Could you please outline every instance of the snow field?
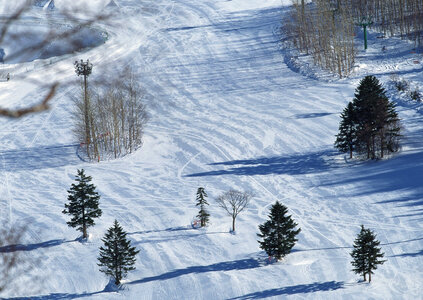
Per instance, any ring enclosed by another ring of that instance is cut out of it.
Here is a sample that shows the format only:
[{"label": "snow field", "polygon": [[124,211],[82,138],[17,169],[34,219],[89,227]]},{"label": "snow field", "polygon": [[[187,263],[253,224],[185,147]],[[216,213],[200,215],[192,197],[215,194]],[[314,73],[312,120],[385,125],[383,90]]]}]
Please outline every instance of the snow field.
[{"label": "snow field", "polygon": [[[363,74],[381,68],[406,70],[405,76],[418,80],[418,69],[408,69],[393,57],[386,57],[382,62],[363,57],[366,64],[352,79],[329,82],[315,80],[292,71],[284,62],[284,53],[280,48],[278,30],[282,16],[281,1],[222,1],[166,0],[154,1],[116,0],[119,10],[113,22],[121,25],[106,27],[111,36],[107,43],[80,55],[59,61],[42,73],[34,72],[29,75],[41,81],[60,75],[60,79],[75,80],[72,63],[75,59],[88,58],[94,63],[93,80],[101,64],[129,65],[136,72],[145,88],[151,120],[146,129],[144,145],[139,151],[122,159],[91,164],[80,160],[71,130],[72,96],[78,91],[70,86],[60,90],[50,112],[15,120],[0,119],[2,143],[0,151],[2,171],[1,200],[2,218],[30,222],[32,226],[27,238],[27,251],[43,256],[43,283],[37,293],[30,290],[10,291],[5,297],[24,299],[227,299],[291,298],[298,299],[418,299],[422,292],[421,180],[422,148],[419,139],[421,115],[417,107],[405,102],[397,107],[407,129],[404,151],[390,160],[375,162],[348,161],[333,149],[334,136],[338,128],[340,112],[352,98],[356,84]],[[96,259],[103,235],[116,217],[140,251],[135,270],[129,274],[123,290],[116,292],[107,289],[108,279],[97,270]],[[61,213],[77,168],[84,168],[99,190],[103,215],[89,231],[91,237],[85,244],[77,240],[79,234],[66,225],[67,217]],[[293,252],[280,263],[268,263],[256,240],[257,226],[265,220],[270,206],[277,200],[287,206],[302,230]],[[377,270],[371,284],[359,283],[361,278],[350,271],[350,248],[361,224],[375,231],[389,260]],[[253,191],[255,195],[249,208],[237,218],[237,235],[229,234],[230,217],[217,207],[213,199],[230,188]],[[8,92],[0,96],[0,105],[23,106],[42,97],[38,86],[17,80],[2,84]],[[194,230],[189,225],[196,213],[195,190],[203,185],[209,195],[211,223],[206,229]]]}]

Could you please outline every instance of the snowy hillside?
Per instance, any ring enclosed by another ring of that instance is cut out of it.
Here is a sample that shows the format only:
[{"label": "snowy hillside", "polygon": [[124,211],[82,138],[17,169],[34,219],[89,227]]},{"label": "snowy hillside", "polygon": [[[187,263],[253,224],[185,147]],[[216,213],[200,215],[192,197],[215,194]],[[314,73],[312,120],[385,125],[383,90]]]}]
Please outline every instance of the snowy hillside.
[{"label": "snowy hillside", "polygon": [[[81,160],[72,132],[72,97],[79,93],[78,84],[60,89],[50,111],[16,120],[0,118],[0,165],[1,169],[0,216],[3,220],[30,223],[29,231],[22,249],[29,255],[42,257],[42,266],[33,272],[41,276],[37,289],[23,288],[6,292],[2,297],[13,299],[259,299],[420,299],[423,294],[423,179],[423,109],[421,104],[408,101],[395,94],[405,131],[402,151],[389,160],[375,161],[350,161],[334,149],[333,144],[338,129],[340,112],[353,97],[355,87],[364,75],[373,74],[387,84],[393,71],[416,84],[422,84],[423,57],[406,42],[401,40],[381,41],[371,34],[368,53],[360,52],[356,72],[348,79],[338,80],[307,68],[307,58],[286,59],[291,54],[281,47],[279,28],[290,0],[115,0],[116,6],[107,7],[116,11],[112,26],[101,26],[110,36],[106,43],[76,56],[67,56],[46,68],[40,61],[26,63],[24,70],[29,77],[48,82],[54,79],[76,80],[73,65],[74,59],[89,59],[94,65],[92,77],[99,76],[102,65],[133,67],[147,93],[146,100],[151,119],[146,128],[143,147],[135,153],[118,160],[88,163]],[[118,292],[107,289],[108,279],[98,271],[97,260],[101,239],[116,217],[139,250],[135,271],[128,273],[123,290]],[[66,225],[67,217],[61,213],[76,172],[82,168],[91,176],[101,196],[100,205],[104,214],[89,231],[91,237],[85,244],[78,240],[80,234]],[[266,254],[258,248],[257,238],[258,225],[264,222],[271,206],[277,199],[286,206],[302,230],[292,253],[278,263],[268,263]],[[362,224],[375,231],[388,261],[376,271],[371,284],[360,282],[361,277],[351,271],[351,246]],[[0,82],[0,106],[24,107],[39,100],[44,94],[40,87],[26,80],[13,79],[7,82]],[[237,234],[230,234],[231,219],[216,204],[214,198],[231,188],[252,191],[255,195],[250,206],[237,218]],[[211,224],[205,229],[192,229],[190,223],[198,210],[195,206],[195,192],[202,185],[209,194]],[[109,1],[93,1],[92,10],[101,10]],[[54,4],[58,10],[75,1],[57,0]],[[383,42],[388,43],[386,55],[377,55]],[[1,9],[10,1],[2,0]]]}]

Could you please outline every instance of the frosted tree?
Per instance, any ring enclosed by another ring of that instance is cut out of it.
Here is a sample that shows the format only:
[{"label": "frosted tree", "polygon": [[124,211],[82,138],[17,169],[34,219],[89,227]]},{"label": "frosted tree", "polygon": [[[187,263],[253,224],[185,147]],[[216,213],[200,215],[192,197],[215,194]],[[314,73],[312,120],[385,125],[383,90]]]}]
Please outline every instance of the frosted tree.
[{"label": "frosted tree", "polygon": [[87,228],[95,225],[94,218],[98,218],[103,214],[99,206],[100,195],[95,191],[96,187],[90,183],[92,179],[90,176],[86,176],[83,169],[77,171],[78,173],[76,179],[77,184],[72,184],[70,190],[68,190],[68,199],[69,203],[65,205],[65,209],[61,212],[71,215],[72,219],[67,224],[71,227],[77,228],[77,230],[83,232],[83,238],[88,238]]},{"label": "frosted tree", "polygon": [[237,217],[248,205],[252,197],[252,194],[248,192],[242,192],[235,190],[230,190],[219,196],[216,200],[219,206],[223,208],[232,218],[232,231],[235,232],[235,222]]},{"label": "frosted tree", "polygon": [[201,227],[202,227],[206,226],[209,220],[209,218],[210,214],[207,211],[205,207],[206,205],[210,205],[209,204],[206,199],[207,195],[203,187],[199,187],[197,191],[196,201],[197,200],[196,206],[200,206],[200,210],[197,216],[200,220]]},{"label": "frosted tree", "polygon": [[270,256],[274,257],[278,260],[290,253],[297,240],[296,236],[300,233],[301,229],[300,228],[296,229],[297,223],[294,222],[290,215],[287,215],[288,211],[287,207],[277,201],[271,208],[269,216],[269,220],[259,226],[260,233],[256,235],[263,240],[258,241],[261,249],[262,249]]},{"label": "frosted tree", "polygon": [[116,286],[120,284],[122,279],[126,276],[129,271],[135,270],[134,265],[136,261],[136,255],[140,252],[136,248],[131,246],[131,241],[126,238],[127,234],[120,225],[117,220],[115,220],[113,226],[109,228],[102,241],[104,242],[104,246],[100,247],[100,253],[98,258],[100,269],[100,271],[114,278]]},{"label": "frosted tree", "polygon": [[373,274],[373,270],[376,270],[378,265],[382,264],[387,260],[382,260],[384,253],[381,252],[380,243],[376,238],[376,235],[369,229],[365,229],[362,224],[361,230],[354,242],[353,250],[350,254],[353,259],[351,262],[353,266],[353,271],[357,274],[362,274],[365,282],[367,273],[369,276],[369,282],[371,282],[371,274]]}]

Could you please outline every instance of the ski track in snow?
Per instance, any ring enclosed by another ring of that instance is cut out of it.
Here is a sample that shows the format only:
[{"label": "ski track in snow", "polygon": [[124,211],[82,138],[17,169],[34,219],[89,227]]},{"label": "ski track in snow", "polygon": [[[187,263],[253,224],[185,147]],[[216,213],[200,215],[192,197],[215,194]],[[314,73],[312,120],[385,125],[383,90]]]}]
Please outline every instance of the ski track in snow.
[{"label": "ski track in snow", "polygon": [[[407,173],[418,174],[422,145],[410,142],[412,148],[389,161],[371,162],[349,162],[333,150],[333,140],[338,128],[340,112],[352,98],[358,75],[350,83],[345,81],[323,82],[295,73],[285,64],[278,29],[288,1],[270,0],[266,2],[237,0],[226,1],[162,0],[155,1],[115,0],[119,5],[115,22],[123,26],[98,25],[110,34],[107,43],[82,54],[56,63],[52,75],[44,69],[46,77],[58,74],[65,79],[74,79],[73,60],[89,58],[94,64],[93,77],[101,64],[129,66],[137,73],[145,90],[151,120],[146,129],[144,146],[135,153],[121,159],[90,164],[79,159],[73,138],[71,117],[73,86],[60,90],[51,111],[17,120],[1,120],[2,194],[2,218],[30,220],[31,227],[25,248],[44,256],[43,269],[45,283],[37,297],[29,291],[16,295],[11,292],[6,297],[21,296],[25,299],[91,298],[96,299],[253,299],[263,298],[334,299],[407,299],[421,297],[423,237],[421,233],[421,192],[418,176],[414,176],[409,189]],[[95,261],[102,237],[115,218],[120,222],[140,252],[135,270],[125,280],[126,288],[118,293],[104,290],[109,280],[99,271]],[[85,244],[75,240],[79,234],[66,226],[67,217],[61,214],[68,190],[78,168],[84,168],[98,188],[103,215],[89,231],[90,239]],[[256,241],[257,226],[264,221],[275,199],[285,204],[302,231],[293,252],[281,262],[268,264]],[[359,276],[352,274],[349,253],[361,223],[375,231],[389,260],[377,270],[370,285],[358,283]],[[230,188],[253,191],[255,195],[249,208],[237,218],[237,235],[229,234],[230,220],[215,204],[214,198]],[[209,193],[211,224],[205,229],[194,230],[189,225],[196,213],[195,192],[200,185]],[[375,56],[372,67],[386,78],[396,67],[389,58]],[[402,104],[400,108],[407,127],[421,121],[421,115]],[[31,86],[15,100],[17,105],[24,105],[39,92],[36,86]],[[417,127],[406,133],[415,138],[421,130]],[[414,72],[408,60],[400,66]],[[9,84],[27,86],[23,81]],[[36,70],[29,75],[37,77]]]}]

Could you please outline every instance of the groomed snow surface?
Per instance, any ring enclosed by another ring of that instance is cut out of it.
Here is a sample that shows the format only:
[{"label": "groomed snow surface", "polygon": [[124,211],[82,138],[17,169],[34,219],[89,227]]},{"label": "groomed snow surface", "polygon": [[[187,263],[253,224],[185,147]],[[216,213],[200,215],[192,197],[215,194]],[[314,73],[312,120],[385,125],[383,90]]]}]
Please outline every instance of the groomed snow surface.
[{"label": "groomed snow surface", "polygon": [[[78,83],[60,89],[49,112],[27,116],[18,120],[0,118],[1,220],[30,223],[23,250],[27,256],[42,256],[42,264],[31,273],[16,279],[19,283],[38,275],[35,290],[25,286],[4,293],[3,297],[14,299],[234,299],[421,299],[423,292],[423,179],[423,121],[421,105],[397,96],[399,113],[405,128],[403,150],[392,158],[380,161],[349,160],[332,147],[338,129],[340,112],[352,98],[359,80],[366,74],[373,74],[386,84],[392,72],[417,84],[422,84],[422,56],[406,41],[371,38],[369,52],[360,51],[356,71],[349,79],[327,79],[323,72],[317,80],[300,72],[307,62],[299,56],[292,65],[280,43],[279,27],[290,1],[268,0],[114,0],[116,13],[113,26],[103,26],[109,34],[108,42],[94,49],[40,68],[36,64],[26,69],[28,78],[49,82],[56,78],[66,81],[75,80],[73,65],[74,59],[89,59],[94,65],[92,79],[100,74],[101,66],[118,67],[130,64],[145,89],[151,120],[146,129],[143,147],[135,153],[119,160],[88,163],[78,158],[78,145],[72,135],[72,97],[79,94]],[[97,258],[102,237],[116,217],[140,252],[137,257],[136,270],[129,273],[122,290],[114,291],[108,284],[108,278],[98,271]],[[62,214],[69,188],[79,168],[84,168],[99,190],[103,215],[89,231],[90,237],[87,242],[79,242],[80,234],[65,224],[69,217]],[[258,225],[266,220],[270,206],[277,200],[287,206],[292,216],[302,229],[292,253],[282,261],[268,263],[265,253],[259,249],[257,239]],[[387,262],[376,270],[371,284],[361,282],[361,277],[351,271],[350,250],[361,224],[373,230],[381,243]],[[31,81],[13,78],[8,82],[0,82],[0,106],[24,107],[40,99],[46,92]],[[230,234],[231,218],[217,207],[214,198],[231,188],[252,191],[255,195],[249,208],[238,216],[236,234]],[[190,223],[198,210],[195,206],[195,192],[202,185],[209,194],[211,223],[206,229],[192,229]],[[93,9],[101,9],[108,1],[94,1]],[[68,3],[63,0],[54,2],[58,10]],[[389,43],[386,52],[381,53],[382,43]]]}]

